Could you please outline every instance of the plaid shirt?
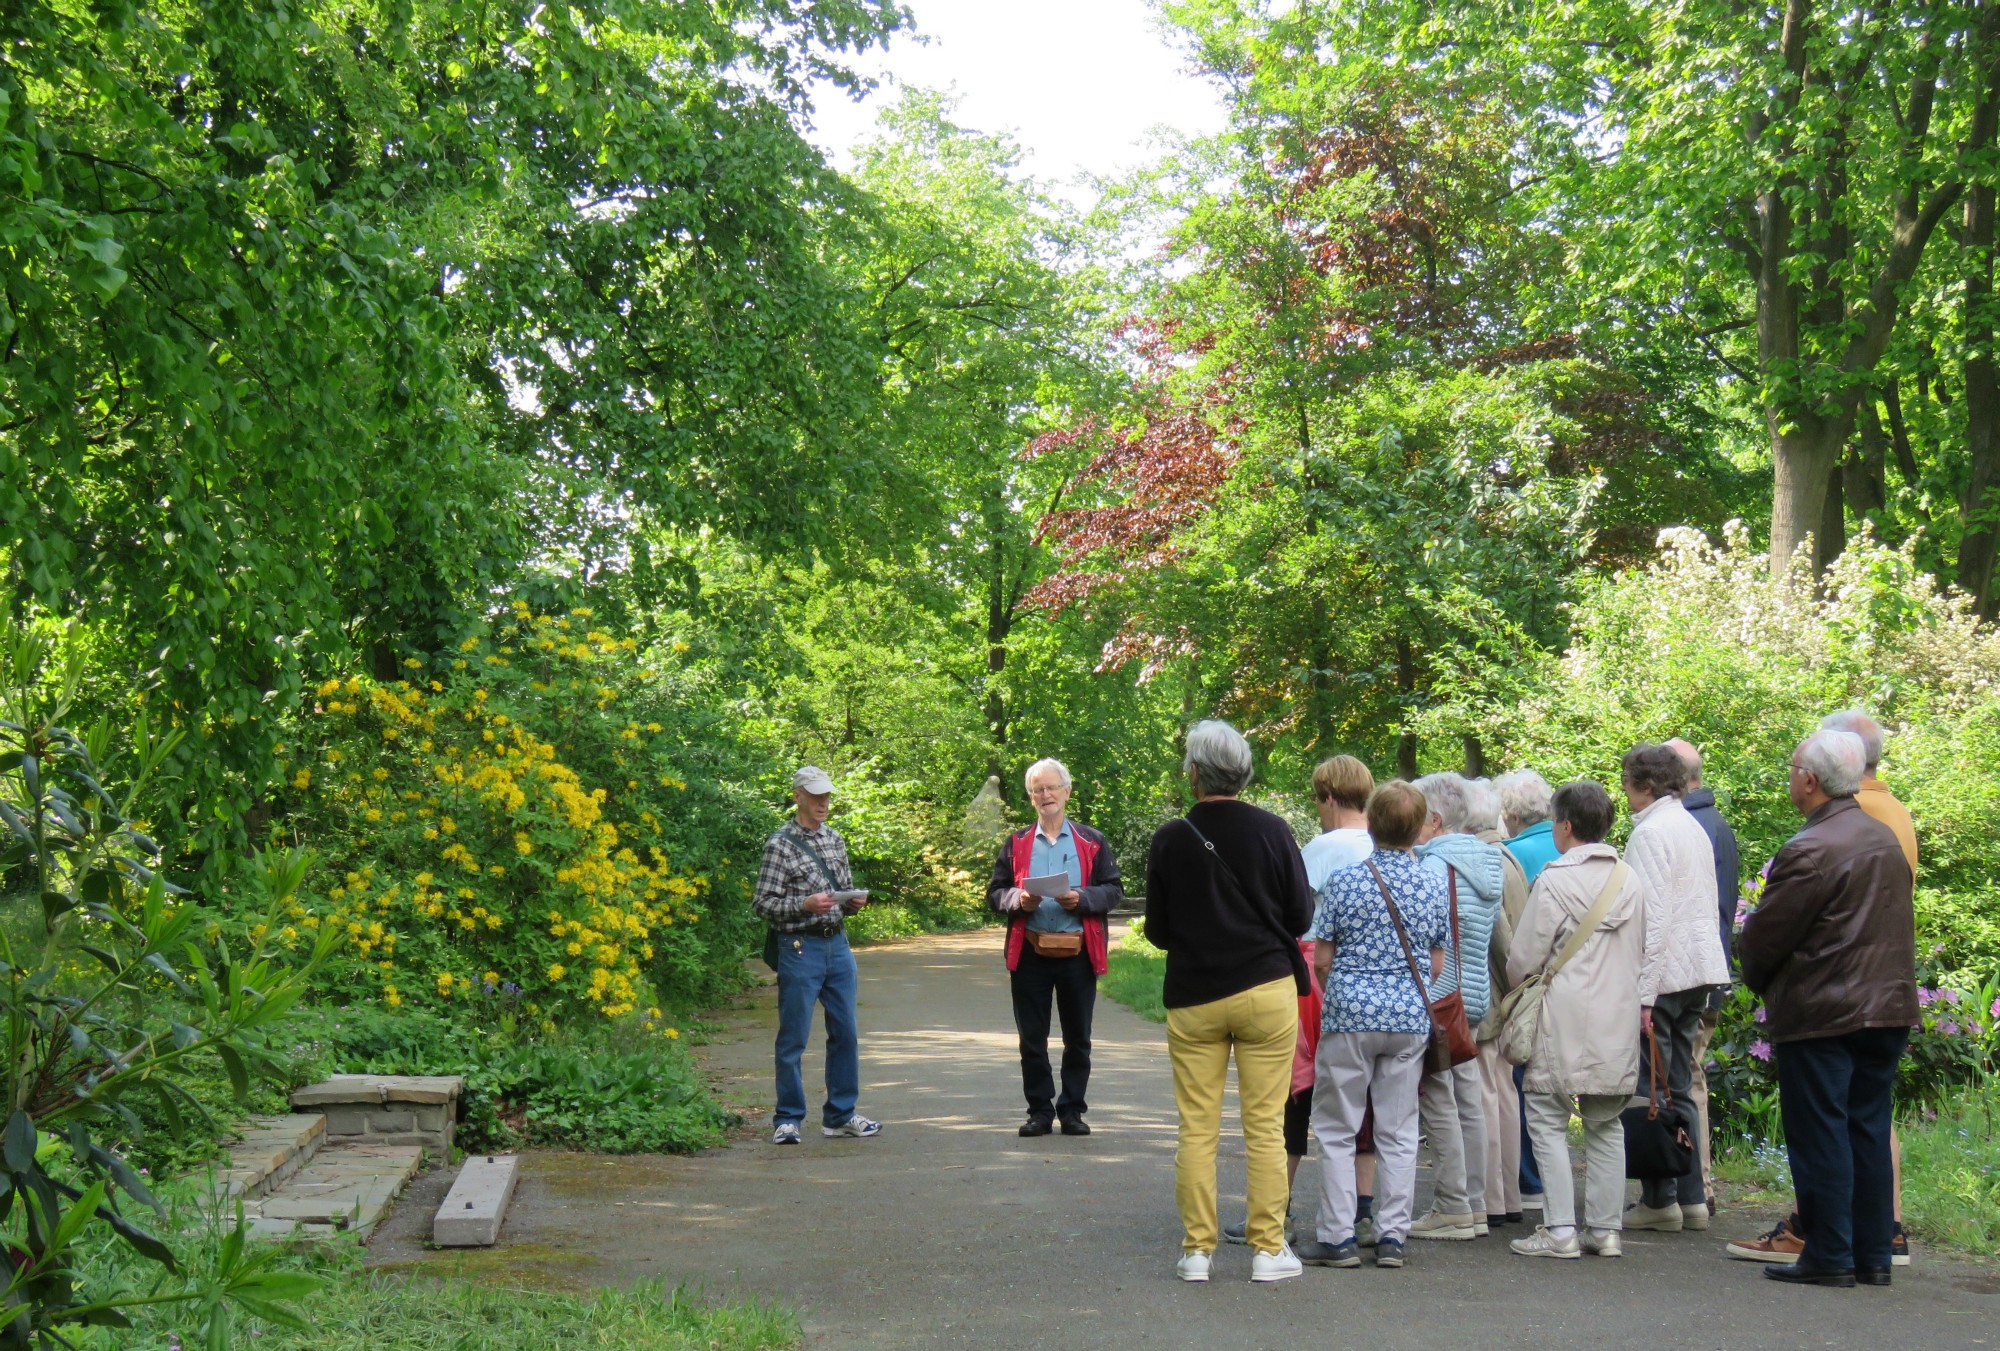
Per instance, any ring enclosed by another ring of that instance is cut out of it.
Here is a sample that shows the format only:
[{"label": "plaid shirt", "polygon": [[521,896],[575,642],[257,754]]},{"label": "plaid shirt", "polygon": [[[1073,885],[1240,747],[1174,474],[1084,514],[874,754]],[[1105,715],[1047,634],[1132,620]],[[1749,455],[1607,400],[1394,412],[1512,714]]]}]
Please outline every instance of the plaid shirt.
[{"label": "plaid shirt", "polygon": [[[844,839],[828,825],[810,834],[791,821],[766,840],[752,902],[754,912],[777,932],[829,935],[843,931],[843,914],[839,906],[825,915],[812,914],[804,909],[807,898],[823,891],[852,888],[851,872]],[[812,855],[816,849],[838,886],[829,889],[823,871]]]}]

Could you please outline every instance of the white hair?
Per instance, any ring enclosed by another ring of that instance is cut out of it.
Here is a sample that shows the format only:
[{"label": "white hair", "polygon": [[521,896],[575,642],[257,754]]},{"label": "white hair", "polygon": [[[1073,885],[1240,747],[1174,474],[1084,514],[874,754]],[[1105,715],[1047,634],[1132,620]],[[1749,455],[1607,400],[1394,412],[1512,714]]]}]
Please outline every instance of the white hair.
[{"label": "white hair", "polygon": [[1252,751],[1246,739],[1233,726],[1218,720],[1204,720],[1194,725],[1187,734],[1183,771],[1194,775],[1199,791],[1205,794],[1236,795],[1251,782],[1253,766]]},{"label": "white hair", "polygon": [[1412,785],[1424,796],[1430,812],[1440,818],[1444,833],[1466,833],[1469,826],[1471,806],[1465,778],[1457,773],[1446,772],[1429,775],[1419,779]]},{"label": "white hair", "polygon": [[1872,770],[1879,766],[1884,750],[1885,734],[1877,721],[1862,709],[1846,709],[1829,714],[1820,722],[1820,730],[1850,733],[1858,737],[1863,744],[1867,769]]},{"label": "white hair", "polygon": [[1516,834],[1551,817],[1553,790],[1540,774],[1530,769],[1521,769],[1504,774],[1494,781],[1507,829]]},{"label": "white hair", "polygon": [[1031,764],[1024,773],[1024,789],[1032,791],[1032,780],[1039,772],[1052,771],[1057,775],[1062,788],[1069,788],[1073,787],[1071,774],[1063,763],[1057,759],[1044,757]]},{"label": "white hair", "polygon": [[1801,769],[1814,775],[1822,792],[1833,798],[1852,796],[1860,786],[1866,769],[1866,748],[1863,739],[1855,733],[1838,730],[1823,730],[1815,733],[1802,744],[1798,754]]},{"label": "white hair", "polygon": [[1468,831],[1475,834],[1490,830],[1503,830],[1500,798],[1489,779],[1473,779],[1466,782],[1468,801]]}]

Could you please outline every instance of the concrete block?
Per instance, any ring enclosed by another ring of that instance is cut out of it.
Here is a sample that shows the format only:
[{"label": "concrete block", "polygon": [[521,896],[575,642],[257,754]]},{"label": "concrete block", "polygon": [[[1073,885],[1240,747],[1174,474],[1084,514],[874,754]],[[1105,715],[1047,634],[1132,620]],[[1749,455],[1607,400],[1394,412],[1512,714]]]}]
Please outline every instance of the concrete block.
[{"label": "concrete block", "polygon": [[331,1136],[353,1136],[365,1134],[367,1130],[367,1113],[359,1109],[343,1106],[331,1106],[323,1111],[326,1133]]},{"label": "concrete block", "polygon": [[428,1104],[453,1104],[462,1093],[463,1079],[459,1076],[334,1075],[324,1082],[296,1090],[291,1098],[294,1108],[306,1109],[341,1104],[365,1103],[378,1105],[390,1102]]},{"label": "concrete block", "polygon": [[428,1132],[442,1132],[452,1120],[449,1107],[439,1105],[434,1106],[419,1106],[413,1111],[417,1130]]},{"label": "concrete block", "polygon": [[475,1156],[466,1160],[434,1219],[433,1242],[440,1246],[489,1246],[495,1243],[518,1181],[519,1157],[510,1155]]},{"label": "concrete block", "polygon": [[367,1127],[370,1134],[395,1134],[413,1132],[416,1128],[414,1112],[406,1111],[378,1111],[369,1113],[367,1119]]}]

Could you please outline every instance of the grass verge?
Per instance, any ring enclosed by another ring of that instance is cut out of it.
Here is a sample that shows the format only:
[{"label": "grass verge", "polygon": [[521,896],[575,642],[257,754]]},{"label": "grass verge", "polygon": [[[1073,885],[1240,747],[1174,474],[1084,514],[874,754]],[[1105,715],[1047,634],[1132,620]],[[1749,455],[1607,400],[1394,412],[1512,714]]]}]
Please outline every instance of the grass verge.
[{"label": "grass verge", "polygon": [[1165,962],[1165,954],[1146,941],[1139,925],[1135,923],[1127,934],[1108,954],[1108,969],[1099,986],[1100,992],[1150,1021],[1165,1023],[1166,1017],[1162,996]]},{"label": "grass verge", "polygon": [[[1903,1168],[1903,1219],[1907,1233],[1917,1240],[1960,1253],[1991,1257],[2000,1251],[2000,1083],[1966,1086],[1951,1094],[1935,1112],[1913,1112],[1898,1122]],[[1791,1210],[1793,1202],[1788,1164],[1783,1146],[1766,1143],[1717,1155],[1717,1181],[1728,1184],[1734,1204],[1768,1210],[1774,1219]]]}]

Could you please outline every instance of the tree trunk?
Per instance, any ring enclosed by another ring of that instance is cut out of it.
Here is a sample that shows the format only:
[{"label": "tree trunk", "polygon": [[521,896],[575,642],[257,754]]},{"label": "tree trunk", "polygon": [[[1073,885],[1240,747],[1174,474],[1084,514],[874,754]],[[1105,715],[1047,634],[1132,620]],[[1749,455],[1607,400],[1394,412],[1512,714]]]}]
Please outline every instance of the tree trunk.
[{"label": "tree trunk", "polygon": [[[1775,408],[1766,417],[1770,425],[1775,477],[1771,533],[1771,564],[1774,572],[1785,571],[1802,542],[1825,533],[1829,491],[1836,473],[1851,417],[1835,418],[1811,417],[1786,430],[1780,430]],[[1828,559],[1822,546],[1814,547],[1814,567],[1823,568]]]},{"label": "tree trunk", "polygon": [[1822,511],[1821,523],[1814,535],[1815,575],[1823,574],[1829,565],[1843,553],[1847,544],[1844,484],[1844,466],[1836,465],[1836,472],[1830,475]]},{"label": "tree trunk", "polygon": [[1487,772],[1482,743],[1476,734],[1466,733],[1463,737],[1464,767],[1462,772],[1464,777],[1470,779],[1486,778]]},{"label": "tree trunk", "polygon": [[1957,584],[1973,597],[1976,612],[1984,619],[1994,618],[1995,525],[1989,495],[1996,482],[1996,422],[2000,422],[2000,374],[1994,358],[1994,298],[1995,188],[1981,185],[1971,188],[1964,208],[1968,260],[1963,301],[1965,356],[1964,365],[1966,430],[1970,476],[1960,503],[1961,536]]}]

